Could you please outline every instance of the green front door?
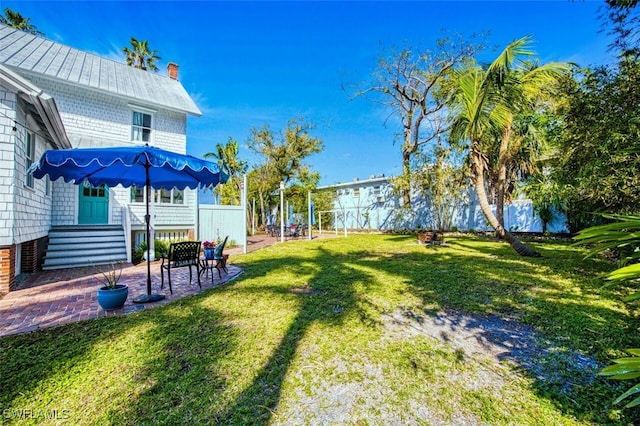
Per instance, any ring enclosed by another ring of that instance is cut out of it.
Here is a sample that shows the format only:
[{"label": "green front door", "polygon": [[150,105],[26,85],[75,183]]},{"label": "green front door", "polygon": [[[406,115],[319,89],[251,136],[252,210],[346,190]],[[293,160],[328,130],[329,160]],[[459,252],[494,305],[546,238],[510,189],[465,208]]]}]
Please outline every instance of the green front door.
[{"label": "green front door", "polygon": [[80,185],[79,191],[79,205],[78,224],[108,224],[109,200],[109,189],[105,186],[96,187]]}]

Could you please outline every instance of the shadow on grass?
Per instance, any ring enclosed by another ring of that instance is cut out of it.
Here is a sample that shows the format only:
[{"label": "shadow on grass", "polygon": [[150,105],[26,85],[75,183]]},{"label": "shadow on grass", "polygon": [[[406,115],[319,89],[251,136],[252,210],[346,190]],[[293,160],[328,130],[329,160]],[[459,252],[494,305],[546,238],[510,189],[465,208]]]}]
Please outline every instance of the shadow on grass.
[{"label": "shadow on grass", "polygon": [[146,321],[153,321],[154,326],[145,340],[158,343],[161,350],[155,352],[156,356],[149,361],[135,376],[136,381],[148,384],[140,394],[128,404],[124,410],[120,407],[115,407],[108,415],[109,424],[201,424],[212,417],[213,412],[220,402],[215,399],[224,389],[230,386],[229,379],[221,364],[225,357],[236,350],[237,330],[227,325],[225,320],[219,312],[201,305],[203,297],[199,296],[184,299],[162,308]]},{"label": "shadow on grass", "polygon": [[[348,313],[358,309],[358,302],[352,287],[353,283],[366,281],[372,278],[368,275],[345,266],[338,256],[319,246],[312,261],[328,266],[321,270],[305,265],[310,259],[291,257],[272,258],[270,264],[273,269],[299,267],[299,275],[310,275],[308,282],[299,292],[297,286],[255,287],[243,289],[243,292],[272,292],[284,297],[294,297],[300,299],[298,311],[275,350],[266,362],[251,385],[245,389],[232,405],[216,419],[224,424],[241,424],[264,425],[268,424],[278,403],[283,382],[301,341],[307,329],[316,322],[339,324]],[[251,272],[254,268],[252,264],[243,265],[247,268],[246,278],[251,279],[257,276]],[[331,283],[326,284],[328,275]],[[360,312],[361,316],[367,314]]]},{"label": "shadow on grass", "polygon": [[[31,410],[45,414],[65,411],[71,424],[110,424],[127,425],[150,424],[189,424],[188,418],[201,419],[210,418],[209,407],[200,400],[228,386],[224,373],[208,368],[216,365],[216,361],[234,350],[234,329],[225,324],[224,319],[217,311],[198,307],[198,296],[133,314],[107,317],[0,339],[0,385],[2,389],[0,408],[14,410]],[[47,424],[46,417],[27,417],[21,420],[16,413],[15,424]],[[24,402],[22,395],[32,395],[35,399]],[[5,417],[9,424],[12,417]]]},{"label": "shadow on grass", "polygon": [[[591,260],[585,262],[575,249],[564,243],[533,244],[548,257],[538,258],[524,258],[517,255],[505,244],[486,246],[482,238],[462,238],[448,241],[449,247],[425,247],[426,253],[414,252],[394,254],[384,262],[369,261],[370,265],[384,272],[404,276],[409,284],[409,291],[421,299],[422,305],[407,308],[410,315],[428,318],[439,315],[420,307],[429,306],[446,312],[453,319],[451,333],[463,328],[479,330],[475,337],[480,345],[489,344],[499,349],[501,360],[508,359],[521,367],[523,372],[530,376],[539,395],[550,400],[561,411],[584,421],[609,422],[610,403],[628,384],[620,385],[596,376],[597,370],[603,366],[612,351],[640,344],[637,333],[628,333],[631,316],[619,308],[622,292],[618,289],[604,290],[597,271],[603,271],[610,267],[606,262]],[[626,412],[632,418],[636,420],[638,413]]]},{"label": "shadow on grass", "polygon": [[[335,300],[344,301],[345,309],[354,311],[362,302],[348,283],[374,281],[374,276],[360,272],[363,268],[403,278],[409,291],[423,300],[422,306],[431,306],[479,315],[466,322],[465,327],[486,329],[478,335],[479,341],[499,347],[501,360],[508,359],[521,367],[523,372],[531,377],[540,396],[550,400],[560,411],[585,421],[607,422],[608,401],[614,398],[620,388],[603,379],[594,377],[597,367],[596,360],[602,363],[608,351],[638,342],[638,338],[623,334],[629,325],[629,316],[615,307],[619,302],[615,293],[603,292],[599,281],[593,277],[580,278],[575,271],[606,269],[602,263],[583,268],[566,262],[582,260],[567,244],[554,243],[551,249],[543,243],[534,243],[549,257],[537,258],[523,258],[513,252],[509,246],[474,238],[453,239],[449,247],[429,246],[426,254],[415,250],[387,253],[382,245],[413,242],[413,237],[381,237],[381,245],[338,253],[320,249],[313,261],[330,268],[311,280],[319,288],[324,275],[331,275],[330,281],[339,288],[327,287],[323,310],[329,312]],[[315,304],[303,303],[298,315],[280,345],[251,388],[247,389],[226,418],[234,421],[245,421],[250,418],[261,418],[260,424],[269,420],[277,402],[283,379],[303,333],[319,317],[307,318],[305,312],[319,309]],[[240,413],[246,406],[262,406],[265,412]],[[302,259],[288,255],[285,263],[291,267]],[[487,318],[493,318],[494,329],[487,329]],[[612,300],[612,306],[600,303],[600,298]],[[276,270],[282,260],[271,259]],[[526,335],[521,331],[529,328],[534,331]],[[332,248],[346,243],[334,241]],[[518,324],[516,328],[509,328],[509,322]],[[246,269],[251,270],[255,265],[248,263]]]}]

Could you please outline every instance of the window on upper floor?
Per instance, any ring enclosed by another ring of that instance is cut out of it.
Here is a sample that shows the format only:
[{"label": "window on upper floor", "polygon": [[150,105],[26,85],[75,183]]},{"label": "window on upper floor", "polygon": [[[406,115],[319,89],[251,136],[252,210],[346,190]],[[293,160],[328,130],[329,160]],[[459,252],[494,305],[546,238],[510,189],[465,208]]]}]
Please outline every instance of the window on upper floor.
[{"label": "window on upper floor", "polygon": [[151,136],[152,116],[151,114],[137,111],[133,111],[132,126],[132,130],[131,137],[132,141],[149,142],[151,141]]},{"label": "window on upper floor", "polygon": [[353,192],[353,196],[355,197],[359,197],[360,195],[360,189],[358,188],[354,188]]},{"label": "window on upper floor", "polygon": [[[35,134],[27,130],[26,137],[25,155],[26,161],[26,171],[34,163],[35,159]],[[26,174],[25,185],[30,188],[34,188],[34,177],[30,174]]]}]

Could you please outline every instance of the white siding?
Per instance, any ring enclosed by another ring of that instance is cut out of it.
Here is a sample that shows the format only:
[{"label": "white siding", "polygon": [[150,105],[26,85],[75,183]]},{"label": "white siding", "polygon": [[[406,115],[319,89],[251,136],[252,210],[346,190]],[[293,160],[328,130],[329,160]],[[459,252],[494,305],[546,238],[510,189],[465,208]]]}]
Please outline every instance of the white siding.
[{"label": "white siding", "polygon": [[7,90],[4,86],[0,85],[0,245],[9,245],[13,244],[13,220],[14,216],[13,207],[13,203],[15,184],[15,144],[14,119],[18,121],[17,112],[17,99],[16,94]]},{"label": "white siding", "polygon": [[70,183],[65,183],[63,179],[61,178],[53,182],[52,213],[52,225],[70,225],[77,224],[77,209],[76,205],[78,200],[78,187]]},{"label": "white siding", "polygon": [[16,94],[0,85],[0,164],[0,245],[6,245],[17,244],[45,236],[49,229],[51,221],[51,197],[45,194],[45,181],[34,180],[34,188],[26,188],[26,143],[28,129],[35,137],[35,160],[47,147],[46,143],[40,135],[45,133],[44,129],[39,129],[34,121],[29,118],[21,106]]},{"label": "white siding", "polygon": [[[19,136],[16,141],[16,159],[15,163],[16,171],[16,189],[14,209],[14,222],[15,232],[14,239],[17,244],[46,236],[51,224],[51,209],[52,201],[51,196],[45,194],[46,179],[33,179],[33,188],[26,187],[26,131],[22,132],[18,129]],[[42,128],[35,131],[35,150],[34,163],[40,157],[45,150],[51,148],[40,135],[45,132]],[[27,118],[26,122],[30,130],[35,128],[35,123]]]},{"label": "white siding", "polygon": [[[195,226],[195,219],[196,211],[192,206],[196,206],[196,190],[185,189],[185,205],[154,204],[151,209],[155,229],[193,229]],[[138,229],[144,225],[144,217],[146,213],[146,207],[145,203],[129,203],[131,214],[131,223],[133,228]],[[128,191],[126,196],[131,197]]]},{"label": "white siding", "polygon": [[[130,144],[131,135],[132,111],[135,107],[126,99],[112,96],[106,93],[84,89],[48,79],[37,77],[29,77],[32,82],[43,89],[55,99],[66,130],[72,140],[73,146],[80,147],[77,142],[88,143],[93,137],[95,141],[113,141],[113,145],[125,145]],[[186,153],[186,115],[168,110],[153,109],[153,115],[151,145],[172,151],[182,153]],[[140,103],[141,108],[149,108]]]}]

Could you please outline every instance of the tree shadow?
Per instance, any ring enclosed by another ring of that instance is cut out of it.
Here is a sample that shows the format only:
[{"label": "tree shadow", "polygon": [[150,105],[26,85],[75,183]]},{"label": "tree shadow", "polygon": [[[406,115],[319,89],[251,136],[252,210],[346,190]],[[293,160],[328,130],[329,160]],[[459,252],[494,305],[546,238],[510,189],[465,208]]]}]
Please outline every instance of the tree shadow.
[{"label": "tree shadow", "polygon": [[[347,314],[355,312],[362,318],[366,318],[368,314],[358,306],[358,298],[353,289],[353,283],[370,280],[372,276],[349,267],[334,253],[320,247],[316,251],[313,260],[331,266],[319,272],[312,267],[302,265],[310,259],[284,257],[279,260],[272,259],[277,269],[279,264],[301,268],[300,274],[313,273],[307,284],[301,291],[295,287],[291,288],[257,288],[253,287],[245,291],[254,292],[269,291],[278,293],[285,297],[295,297],[301,299],[298,311],[281,340],[251,385],[245,389],[235,402],[216,417],[216,421],[225,424],[241,424],[264,425],[269,424],[278,403],[284,379],[305,333],[310,326],[317,322],[339,325]],[[342,283],[339,287],[325,285],[324,274],[331,274],[331,282]],[[247,270],[253,270],[252,264],[247,264]],[[248,278],[253,275],[249,271]]]},{"label": "tree shadow", "polygon": [[[446,334],[433,336],[445,342],[455,340],[456,331],[477,329],[473,337],[479,345],[489,345],[499,350],[498,361],[508,360],[533,380],[535,391],[542,397],[550,400],[558,410],[586,421],[607,419],[608,404],[627,384],[620,385],[595,375],[606,362],[611,351],[640,345],[638,333],[629,333],[630,316],[619,308],[623,289],[604,290],[597,277],[584,275],[589,271],[607,270],[607,262],[590,259],[582,266],[568,266],[567,260],[583,260],[572,247],[565,244],[539,245],[549,256],[541,258],[523,258],[509,251],[511,247],[493,247],[486,251],[472,237],[450,241],[450,247],[429,247],[427,255],[419,252],[395,253],[386,257],[385,262],[368,261],[369,267],[378,268],[381,272],[401,274],[408,284],[408,291],[422,300],[421,304],[405,308],[404,319],[414,326],[422,327],[425,321],[434,324],[446,316],[449,326]],[[586,408],[575,401],[601,401]],[[628,346],[622,346],[623,335]],[[635,419],[636,413],[628,413]]]},{"label": "tree shadow", "polygon": [[145,339],[158,348],[155,352],[155,357],[148,361],[135,375],[135,380],[149,385],[137,397],[130,400],[125,409],[120,406],[113,407],[107,415],[109,424],[201,424],[207,419],[212,419],[211,407],[218,405],[209,401],[201,401],[210,393],[215,394],[232,385],[220,361],[235,350],[238,330],[228,325],[223,315],[218,311],[202,304],[207,293],[202,293],[197,296],[184,299],[158,309],[152,317],[153,327]]},{"label": "tree shadow", "polygon": [[[210,412],[198,401],[204,389],[224,389],[228,384],[224,372],[203,369],[205,365],[213,366],[219,358],[234,350],[233,344],[236,330],[228,326],[219,312],[198,306],[203,293],[168,304],[133,314],[106,317],[37,331],[33,333],[11,336],[0,339],[0,385],[2,389],[0,404],[3,408],[14,410],[26,409],[49,414],[66,410],[69,422],[80,423],[135,425],[145,423],[183,424],[192,416],[202,419],[209,418]],[[85,384],[73,384],[77,377],[65,377],[68,372],[76,370],[81,377],[87,375],[87,368],[92,372],[91,380],[96,391],[75,397],[81,406],[71,408],[61,394],[77,385],[86,390]],[[129,359],[112,353],[106,355],[100,350],[113,351],[116,345],[134,345],[140,348],[137,352],[149,358],[141,361]],[[137,382],[145,390],[141,393],[127,394],[131,381]],[[23,395],[33,394],[38,398],[28,403],[17,403]],[[50,388],[65,386],[57,395],[52,395]],[[49,381],[44,390],[40,388]]]}]

